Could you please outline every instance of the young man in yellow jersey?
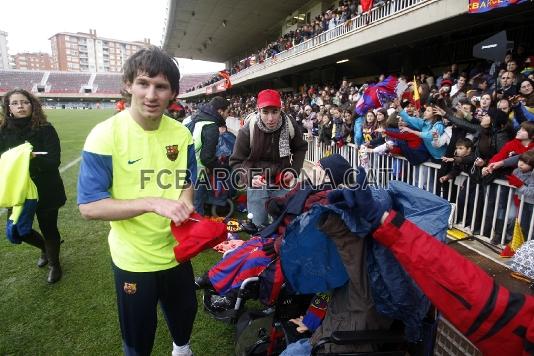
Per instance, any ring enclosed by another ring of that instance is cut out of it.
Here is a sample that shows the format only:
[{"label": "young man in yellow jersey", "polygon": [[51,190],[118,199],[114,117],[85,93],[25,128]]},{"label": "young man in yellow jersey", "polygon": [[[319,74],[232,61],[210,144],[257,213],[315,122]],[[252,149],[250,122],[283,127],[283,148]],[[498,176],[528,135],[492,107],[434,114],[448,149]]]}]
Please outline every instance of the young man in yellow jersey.
[{"label": "young man in yellow jersey", "polygon": [[193,185],[196,178],[196,165],[193,142],[189,130],[179,123],[163,114],[170,101],[174,100],[178,92],[180,75],[176,61],[156,47],[142,49],[130,57],[124,65],[123,83],[125,87],[125,95],[130,102],[129,108],[98,124],[87,137],[83,151],[78,187],[78,198],[79,210],[84,218],[110,221],[111,228],[108,239],[112,259],[124,353],[128,355],[149,355],[152,349],[157,321],[157,305],[159,301],[174,342],[172,355],[192,355],[189,342],[197,307],[191,262],[178,264],[172,251],[176,243],[170,231],[170,223],[179,224],[187,219],[193,210]]}]

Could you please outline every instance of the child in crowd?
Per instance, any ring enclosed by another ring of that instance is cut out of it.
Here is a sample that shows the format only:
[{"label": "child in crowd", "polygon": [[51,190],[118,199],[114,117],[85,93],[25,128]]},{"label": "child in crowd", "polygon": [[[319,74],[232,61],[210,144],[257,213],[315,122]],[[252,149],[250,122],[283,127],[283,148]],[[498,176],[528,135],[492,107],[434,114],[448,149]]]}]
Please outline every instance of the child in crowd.
[{"label": "child in crowd", "polygon": [[382,108],[381,108],[376,111],[376,118],[377,126],[376,131],[378,135],[382,135],[387,126],[386,122],[388,117],[388,115],[386,109]]},{"label": "child in crowd", "polygon": [[343,132],[342,136],[344,141],[347,143],[352,143],[354,142],[353,137],[354,123],[353,116],[350,110],[344,110],[343,113],[343,124],[342,128]]},{"label": "child in crowd", "polygon": [[[438,173],[446,173],[438,179],[442,186],[442,196],[447,196],[446,188],[449,187],[449,189],[458,187],[459,192],[457,205],[458,209],[457,214],[457,222],[462,222],[466,203],[466,197],[469,192],[468,207],[466,212],[472,212],[475,202],[474,196],[476,195],[476,178],[472,175],[476,172],[472,169],[476,159],[476,155],[473,143],[469,138],[460,138],[456,140],[454,157],[443,156],[442,161],[447,164],[448,170],[443,170]],[[470,225],[472,217],[471,214],[467,214],[466,219],[464,223],[466,226]],[[465,177],[459,175],[463,172],[471,178],[468,185]],[[455,185],[447,186],[443,184],[451,180],[455,180]]]},{"label": "child in crowd", "polygon": [[452,167],[450,171],[445,175],[439,178],[440,182],[442,183],[449,180],[455,179],[462,172],[469,174],[476,158],[474,153],[473,146],[473,142],[469,139],[465,138],[461,138],[456,141],[456,148],[455,152],[454,157],[442,157],[442,161],[452,163]]},{"label": "child in crowd", "polygon": [[375,138],[376,134],[377,122],[375,113],[371,110],[369,110],[366,114],[364,123],[362,129],[363,136],[363,140],[364,144],[368,144]]},{"label": "child in crowd", "polygon": [[[517,131],[515,139],[509,141],[490,159],[489,163],[495,163],[501,161],[514,155],[521,154],[529,150],[534,149],[534,122],[525,121],[520,125],[520,129]],[[492,173],[492,169],[487,166],[483,172],[488,173]]]},{"label": "child in crowd", "polygon": [[[520,205],[519,199],[523,200],[523,206],[520,218],[520,223],[523,234],[526,240],[528,236],[532,220],[532,216],[534,205],[534,150],[530,150],[520,155],[517,167],[514,171],[512,175],[507,176],[508,182],[511,185],[517,188],[517,199],[514,199],[516,204],[516,208],[519,209]],[[510,214],[514,216],[517,215],[517,210]]]},{"label": "child in crowd", "polygon": [[326,145],[330,145],[331,141],[332,133],[332,125],[329,114],[325,113],[322,117],[322,121],[320,121],[319,131],[318,144],[322,143]]},{"label": "child in crowd", "polygon": [[334,105],[330,108],[330,113],[332,117],[332,130],[331,139],[335,142],[340,145],[344,145],[343,136],[343,118],[341,117],[341,113],[338,107]]}]

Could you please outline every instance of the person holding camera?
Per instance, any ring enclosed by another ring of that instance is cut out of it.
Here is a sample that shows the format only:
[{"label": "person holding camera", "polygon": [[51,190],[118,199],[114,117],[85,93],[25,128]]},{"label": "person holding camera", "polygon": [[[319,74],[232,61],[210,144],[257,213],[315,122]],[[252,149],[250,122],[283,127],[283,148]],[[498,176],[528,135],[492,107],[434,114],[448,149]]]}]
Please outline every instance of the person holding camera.
[{"label": "person holding camera", "polygon": [[490,94],[484,94],[480,97],[473,97],[471,101],[476,108],[475,112],[473,116],[477,123],[481,122],[483,117],[488,114],[490,107],[492,103],[492,98]]}]

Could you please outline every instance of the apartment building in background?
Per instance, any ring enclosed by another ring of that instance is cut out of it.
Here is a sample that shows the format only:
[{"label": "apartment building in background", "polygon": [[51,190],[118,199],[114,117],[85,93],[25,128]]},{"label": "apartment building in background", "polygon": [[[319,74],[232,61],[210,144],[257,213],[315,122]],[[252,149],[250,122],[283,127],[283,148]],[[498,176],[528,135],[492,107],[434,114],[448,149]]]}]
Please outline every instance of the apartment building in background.
[{"label": "apartment building in background", "polygon": [[21,70],[53,70],[52,57],[47,53],[37,52],[39,53],[18,53],[11,56],[11,68]]},{"label": "apartment building in background", "polygon": [[10,58],[8,52],[7,39],[8,33],[0,30],[0,69],[10,69]]},{"label": "apartment building in background", "polygon": [[51,44],[53,69],[61,71],[104,72],[121,72],[123,64],[130,55],[142,48],[150,45],[150,40],[146,39],[139,41],[130,42],[99,37],[96,35],[96,30],[90,29],[88,34],[80,32],[76,33],[60,32],[49,38]]}]

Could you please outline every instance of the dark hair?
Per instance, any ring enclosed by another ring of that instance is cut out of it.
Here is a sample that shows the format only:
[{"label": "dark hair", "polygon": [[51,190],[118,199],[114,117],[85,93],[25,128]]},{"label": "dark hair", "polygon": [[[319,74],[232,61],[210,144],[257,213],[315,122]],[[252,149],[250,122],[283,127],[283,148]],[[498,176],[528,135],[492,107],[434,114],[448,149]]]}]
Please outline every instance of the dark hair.
[{"label": "dark hair", "polygon": [[461,105],[468,105],[469,107],[469,112],[472,114],[473,113],[475,108],[473,104],[472,103],[468,101],[463,101],[465,102],[461,102]]},{"label": "dark hair", "polygon": [[525,121],[520,124],[520,128],[523,128],[528,134],[529,139],[534,139],[534,122],[530,121]]},{"label": "dark hair", "polygon": [[534,107],[534,92],[531,93],[526,96],[520,93],[521,85],[525,82],[529,82],[534,88],[534,81],[533,81],[528,78],[525,78],[517,82],[517,93],[525,97],[526,101],[526,106],[532,107],[533,105]]},{"label": "dark hair", "polygon": [[534,150],[530,150],[523,153],[519,156],[519,160],[532,167],[534,167]]},{"label": "dark hair", "polygon": [[[179,91],[180,72],[179,70],[177,61],[159,48],[154,46],[141,49],[128,58],[123,67],[123,75],[122,80],[124,85],[132,84],[137,76],[145,73],[151,78],[161,74],[169,81],[172,90],[177,95]],[[131,95],[123,90],[122,95],[129,99]]]},{"label": "dark hair", "polygon": [[488,83],[488,82],[487,78],[483,76],[480,76],[473,79],[473,86],[476,90],[483,82]]},{"label": "dark hair", "polygon": [[507,114],[502,111],[495,108],[490,108],[490,110],[488,110],[488,115],[490,116],[492,124],[496,127],[498,128],[502,128],[504,126],[509,123],[508,114]]},{"label": "dark hair", "polygon": [[389,116],[386,109],[385,108],[381,108],[379,109],[378,109],[377,113],[382,113],[382,115],[383,115],[385,119],[383,120],[387,120],[388,116]]},{"label": "dark hair", "polygon": [[517,90],[518,92],[523,82],[529,82],[534,88],[534,82],[528,78],[522,78],[522,79],[518,81],[517,86]]},{"label": "dark hair", "polygon": [[457,147],[459,146],[463,146],[467,148],[473,148],[473,144],[472,140],[471,140],[467,138],[459,138],[456,142],[455,146]]},{"label": "dark hair", "polygon": [[[446,105],[439,105],[436,103],[432,103],[425,105],[425,110],[429,107],[436,108],[440,108],[448,106]],[[438,121],[442,121],[443,117],[442,116],[437,114],[433,114],[432,117],[432,123],[434,123]]]},{"label": "dark hair", "polygon": [[230,102],[224,98],[220,96],[215,96],[210,100],[209,104],[213,109],[218,110],[220,109],[225,110],[230,106]]},{"label": "dark hair", "polygon": [[6,93],[2,101],[2,113],[0,116],[0,128],[6,127],[7,123],[6,117],[12,117],[12,113],[9,105],[10,97],[15,94],[20,94],[26,97],[30,102],[32,107],[31,122],[31,128],[34,129],[43,126],[48,125],[47,117],[42,108],[40,100],[32,94],[24,89],[16,88]]}]

